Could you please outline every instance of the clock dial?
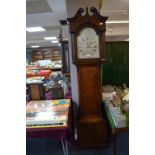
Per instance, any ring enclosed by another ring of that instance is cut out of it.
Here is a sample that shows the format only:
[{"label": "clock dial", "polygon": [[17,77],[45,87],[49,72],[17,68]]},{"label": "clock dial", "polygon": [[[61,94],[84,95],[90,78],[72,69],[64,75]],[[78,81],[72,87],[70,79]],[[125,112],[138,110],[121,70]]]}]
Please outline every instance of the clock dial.
[{"label": "clock dial", "polygon": [[78,58],[82,59],[91,58],[98,58],[100,57],[99,52],[99,39],[98,35],[97,35],[95,30],[92,28],[85,28],[82,30],[81,31],[78,37],[77,38],[77,50]]}]

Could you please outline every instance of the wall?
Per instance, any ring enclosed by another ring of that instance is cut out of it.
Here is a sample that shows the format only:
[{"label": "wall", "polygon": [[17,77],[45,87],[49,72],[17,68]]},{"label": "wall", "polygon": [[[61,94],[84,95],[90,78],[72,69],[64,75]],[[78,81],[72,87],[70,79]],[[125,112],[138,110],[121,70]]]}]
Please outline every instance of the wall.
[{"label": "wall", "polygon": [[110,84],[121,85],[123,83],[127,83],[125,84],[129,85],[129,42],[106,42],[106,62],[103,64],[102,69],[102,83],[105,84]]},{"label": "wall", "polygon": [[30,62],[32,62],[32,50],[26,50],[26,61],[29,65]]}]

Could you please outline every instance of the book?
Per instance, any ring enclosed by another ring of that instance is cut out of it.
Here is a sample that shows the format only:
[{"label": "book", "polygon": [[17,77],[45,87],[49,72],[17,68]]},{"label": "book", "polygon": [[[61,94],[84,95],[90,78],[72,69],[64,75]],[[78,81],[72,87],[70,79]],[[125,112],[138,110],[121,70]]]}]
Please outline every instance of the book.
[{"label": "book", "polygon": [[31,101],[27,104],[26,111],[26,126],[29,127],[33,127],[40,126],[38,127],[51,126],[65,126],[67,125],[70,102],[70,99],[62,99],[60,100],[45,100],[35,101]]}]

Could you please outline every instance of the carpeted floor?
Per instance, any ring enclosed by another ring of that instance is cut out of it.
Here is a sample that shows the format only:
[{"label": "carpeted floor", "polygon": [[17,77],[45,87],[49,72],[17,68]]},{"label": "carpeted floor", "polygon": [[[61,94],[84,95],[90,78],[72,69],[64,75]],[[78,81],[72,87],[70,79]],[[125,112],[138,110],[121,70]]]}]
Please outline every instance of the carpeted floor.
[{"label": "carpeted floor", "polygon": [[[61,142],[56,140],[41,138],[43,139],[31,138],[27,138],[26,145],[26,155],[63,155],[63,152]],[[68,149],[69,155],[113,155],[112,146],[112,138],[109,138],[109,144],[107,147],[98,149],[87,149],[79,150],[74,147],[75,146],[69,145],[68,144]],[[128,133],[125,133],[117,135],[117,155],[129,155],[129,135]]]}]

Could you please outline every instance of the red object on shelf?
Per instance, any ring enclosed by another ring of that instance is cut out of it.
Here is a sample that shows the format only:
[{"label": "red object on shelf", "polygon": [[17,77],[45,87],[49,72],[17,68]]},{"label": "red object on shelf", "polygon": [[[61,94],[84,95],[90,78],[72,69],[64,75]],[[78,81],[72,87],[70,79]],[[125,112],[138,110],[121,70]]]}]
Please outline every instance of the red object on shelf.
[{"label": "red object on shelf", "polygon": [[41,76],[45,78],[46,79],[48,79],[50,75],[52,72],[51,70],[42,70],[37,73],[35,74],[28,73],[30,74],[26,74],[26,78],[33,77]]}]

